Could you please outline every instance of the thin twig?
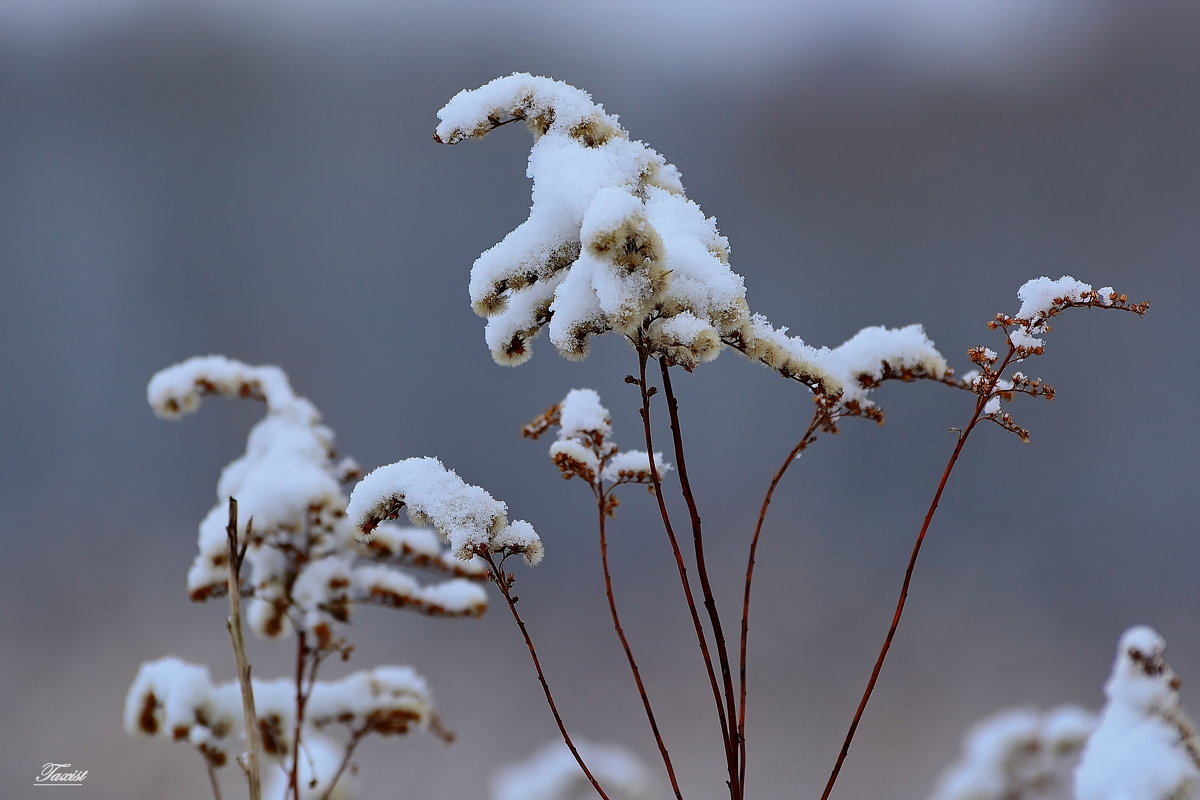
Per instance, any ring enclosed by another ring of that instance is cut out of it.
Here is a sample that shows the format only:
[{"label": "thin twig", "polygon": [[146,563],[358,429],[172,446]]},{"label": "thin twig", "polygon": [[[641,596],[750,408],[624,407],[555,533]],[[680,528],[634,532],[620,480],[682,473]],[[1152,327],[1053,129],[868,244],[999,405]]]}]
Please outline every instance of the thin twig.
[{"label": "thin twig", "polygon": [[[707,612],[719,661],[729,724],[727,736],[732,750],[735,764],[740,764],[739,732],[735,726],[737,714],[728,648],[707,571],[700,516],[688,476],[677,400],[672,388],[668,364],[665,358],[660,358],[659,362],[670,420],[677,469],[679,474],[682,493],[689,512],[698,575],[702,592],[704,606]],[[731,772],[731,795],[734,800],[739,800],[742,796],[740,766]]]},{"label": "thin twig", "polygon": [[213,794],[214,800],[222,800],[222,796],[216,770],[211,762],[206,757],[207,771],[211,787]]},{"label": "thin twig", "polygon": [[367,730],[364,728],[353,731],[350,739],[347,744],[344,755],[329,785],[318,800],[329,800],[342,775],[350,763],[354,751],[361,739],[367,734]]},{"label": "thin twig", "polygon": [[740,633],[739,664],[739,694],[738,733],[740,756],[740,775],[743,791],[745,786],[746,752],[745,723],[746,719],[748,630],[751,593],[757,550],[766,515],[775,490],[788,469],[815,438],[815,432],[830,413],[825,405],[819,405],[807,429],[775,473],[762,503],[750,546],[746,571]]},{"label": "thin twig", "polygon": [[[229,569],[228,588],[230,615],[227,625],[234,652],[242,700],[247,748],[247,777],[250,800],[261,800],[261,778],[259,758],[261,740],[255,706],[251,677],[251,668],[246,655],[240,608],[241,567],[246,547],[238,548],[237,500],[230,496],[227,532]],[[247,524],[246,541],[250,538],[251,522]]]},{"label": "thin twig", "polygon": [[599,796],[605,800],[610,800],[582,758],[568,732],[559,712],[541,665],[536,650],[526,626],[516,607],[516,601],[511,594],[508,576],[502,572],[502,565],[497,565],[491,553],[485,548],[481,548],[476,552],[489,563],[493,582],[501,592],[522,635],[533,663],[547,702],[558,727],[561,736],[579,766]]},{"label": "thin twig", "polygon": [[696,606],[694,594],[687,573],[687,569],[665,502],[662,490],[662,481],[655,460],[650,414],[650,393],[647,383],[646,369],[649,356],[643,344],[638,343],[639,369],[638,383],[641,395],[641,415],[654,493],[663,523],[674,557],[695,633],[709,680],[719,719],[730,779],[731,791],[738,771],[736,765],[736,749],[730,735],[730,720],[727,716],[706,636]]},{"label": "thin twig", "polygon": [[293,756],[289,776],[289,786],[294,800],[300,800],[299,764],[301,744],[302,727],[306,705],[307,696],[304,690],[305,680],[305,670],[308,652],[306,635],[304,631],[299,631],[297,637],[297,646],[295,670],[295,705],[296,709],[293,739]]},{"label": "thin twig", "polygon": [[606,594],[614,626],[623,648],[672,788],[676,800],[682,800],[682,796],[668,750],[661,734],[638,667],[621,623],[614,595],[608,559],[606,529],[607,510],[605,506],[607,495],[598,481],[596,491],[598,513],[599,537],[601,558]]},{"label": "thin twig", "polygon": [[871,696],[901,619],[906,602],[913,572],[922,545],[950,476],[970,434],[983,418],[985,406],[995,391],[997,381],[1017,353],[1010,340],[1008,353],[999,366],[994,368],[990,386],[977,399],[974,414],[959,436],[955,447],[946,465],[915,542],[907,564],[903,582],[892,620],[868,682],[841,748],[840,752],[820,800],[828,800],[838,777],[867,704]]}]

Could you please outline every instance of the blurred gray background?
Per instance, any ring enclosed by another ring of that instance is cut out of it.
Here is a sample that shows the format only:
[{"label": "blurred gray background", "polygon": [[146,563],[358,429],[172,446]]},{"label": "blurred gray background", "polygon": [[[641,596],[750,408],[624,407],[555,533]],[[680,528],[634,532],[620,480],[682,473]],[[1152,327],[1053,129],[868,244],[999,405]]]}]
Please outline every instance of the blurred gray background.
[{"label": "blurred gray background", "polygon": [[[452,149],[431,142],[436,110],[457,91],[521,69],[582,86],[681,169],[690,195],[720,221],[754,308],[816,344],[836,344],[867,324],[921,322],[955,366],[966,369],[965,347],[996,342],[983,323],[1018,306],[1014,292],[1028,277],[1070,275],[1153,301],[1150,316],[1076,313],[1062,319],[1032,372],[1059,386],[1058,400],[1017,405],[1033,444],[985,427],[970,444],[931,532],[902,629],[835,796],[923,799],[970,723],[1004,705],[1071,701],[1097,707],[1118,634],[1134,622],[1155,625],[1166,637],[1193,711],[1200,712],[1200,540],[1197,536],[1197,213],[1200,209],[1200,6],[1186,0],[932,0],[564,3],[206,2],[3,0],[0,4],[0,332],[3,529],[0,796],[25,798],[42,763],[57,759],[90,771],[81,796],[98,799],[207,797],[201,760],[186,746],[131,741],[120,731],[123,696],[140,662],[168,654],[208,663],[218,679],[234,675],[220,607],[189,604],[183,581],[220,467],[238,455],[260,408],[216,401],[177,425],[157,421],[144,402],[144,382],[159,367],[209,351],[283,366],[338,433],[340,448],[367,466],[434,454],[536,524],[548,547],[544,565],[519,575],[521,601],[570,725],[582,737],[626,744],[654,765],[652,744],[604,607],[589,493],[555,474],[542,444],[519,440],[518,427],[575,386],[597,388],[614,414],[619,442],[638,446],[633,351],[608,337],[582,365],[561,360],[543,338],[532,362],[514,370],[492,364],[465,293],[471,261],[526,217],[528,134],[514,127]],[[823,439],[789,475],[773,507],[760,557],[752,641],[749,792],[756,798],[818,797],[889,619],[910,544],[971,398],[930,385],[893,386],[879,394],[889,424],[848,423],[836,440]],[[374,741],[361,750],[365,797],[484,799],[488,774],[555,736],[523,647],[501,605],[481,620],[445,621],[369,609],[354,624],[355,666],[410,662],[428,676],[458,742],[449,748],[426,736]],[[748,534],[769,477],[809,418],[806,392],[732,353],[677,381],[717,588],[734,627]],[[705,681],[650,497],[630,488],[611,532],[620,602],[689,797],[719,798],[722,762]],[[257,675],[285,674],[289,648],[256,643]]]}]

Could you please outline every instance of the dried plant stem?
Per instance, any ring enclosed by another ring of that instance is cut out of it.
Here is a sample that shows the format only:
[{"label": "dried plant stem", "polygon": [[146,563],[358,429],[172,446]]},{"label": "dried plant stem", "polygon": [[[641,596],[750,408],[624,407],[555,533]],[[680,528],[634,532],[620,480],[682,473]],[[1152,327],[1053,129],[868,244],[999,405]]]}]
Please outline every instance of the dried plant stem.
[{"label": "dried plant stem", "polygon": [[329,800],[341,777],[350,764],[353,753],[361,739],[367,734],[367,729],[360,729],[352,732],[351,737],[346,746],[346,749],[342,759],[328,787],[321,796],[320,800]]},{"label": "dried plant stem", "polygon": [[733,686],[728,648],[707,571],[704,551],[701,521],[687,470],[677,399],[673,391],[668,364],[665,358],[660,358],[659,362],[670,421],[677,469],[679,474],[682,493],[689,512],[697,568],[704,604],[713,634],[720,667],[728,718],[727,735],[734,762],[739,767],[731,775],[731,796],[736,800],[742,798],[740,758],[741,749],[738,740],[741,733],[734,723],[737,717],[736,698]]},{"label": "dried plant stem", "polygon": [[830,412],[826,406],[819,405],[806,431],[789,453],[774,475],[762,503],[750,545],[746,571],[740,632],[739,665],[739,689],[738,732],[740,777],[744,792],[746,764],[746,745],[745,730],[747,695],[747,671],[748,625],[752,585],[757,551],[767,512],[775,491],[788,469],[815,438],[815,433],[824,421],[829,420]]},{"label": "dried plant stem", "polygon": [[607,512],[606,505],[607,495],[603,487],[597,484],[596,493],[598,512],[599,537],[601,558],[606,595],[615,630],[623,648],[649,723],[666,770],[676,800],[683,800],[677,778],[665,743],[661,734],[638,667],[620,620],[613,590],[608,558],[606,527]]},{"label": "dried plant stem", "polygon": [[912,576],[919,553],[948,481],[969,436],[984,416],[984,408],[995,390],[997,381],[1017,353],[1010,341],[1008,353],[1000,364],[992,373],[985,391],[980,391],[972,418],[959,435],[954,449],[945,467],[916,539],[907,564],[904,578],[892,620],[871,674],[821,798],[828,800],[838,777],[867,704],[871,696],[901,619],[905,607]]},{"label": "dried plant stem", "polygon": [[251,680],[251,669],[245,650],[240,607],[241,585],[240,571],[250,533],[248,524],[246,539],[239,547],[238,541],[237,502],[235,498],[229,497],[229,516],[227,530],[229,571],[228,592],[230,607],[230,615],[227,625],[234,651],[243,707],[247,753],[246,771],[250,800],[261,800],[261,779],[259,755],[262,747]]},{"label": "dried plant stem", "polygon": [[687,568],[664,500],[661,477],[653,456],[654,450],[650,413],[650,391],[647,380],[647,365],[649,356],[644,346],[638,346],[639,366],[639,384],[642,406],[640,412],[643,422],[643,428],[654,492],[666,534],[670,543],[698,643],[708,676],[719,719],[730,779],[729,783],[731,792],[737,781],[736,749],[731,735],[730,720],[726,713],[711,654],[695,602],[695,598],[687,573]]},{"label": "dried plant stem", "polygon": [[215,800],[222,800],[222,796],[217,774],[215,769],[211,763],[207,763],[207,771],[214,799]]},{"label": "dried plant stem", "polygon": [[610,800],[582,758],[568,732],[556,704],[541,665],[534,645],[525,624],[516,607],[516,600],[511,593],[508,577],[496,563],[491,553],[485,548],[480,548],[478,554],[486,560],[491,571],[491,579],[501,592],[522,635],[533,663],[547,702],[563,739],[575,760],[599,796],[605,800]]},{"label": "dried plant stem", "polygon": [[308,651],[306,635],[305,631],[299,631],[297,635],[297,646],[295,670],[295,682],[296,686],[295,707],[296,711],[293,738],[293,756],[289,776],[289,786],[294,800],[300,800],[299,762],[300,758],[302,729],[307,699],[307,695],[304,690]]}]

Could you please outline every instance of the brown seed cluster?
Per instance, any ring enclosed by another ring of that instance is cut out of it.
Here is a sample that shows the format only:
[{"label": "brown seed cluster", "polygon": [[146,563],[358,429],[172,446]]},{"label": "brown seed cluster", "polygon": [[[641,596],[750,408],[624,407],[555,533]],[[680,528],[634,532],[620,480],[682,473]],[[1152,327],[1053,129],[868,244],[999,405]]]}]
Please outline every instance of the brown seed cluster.
[{"label": "brown seed cluster", "polygon": [[964,378],[963,386],[979,395],[980,418],[993,422],[1027,443],[1030,439],[1029,431],[1017,423],[1009,412],[1001,409],[1000,402],[1011,402],[1016,394],[1051,400],[1055,397],[1055,388],[1039,379],[1031,378],[1019,371],[1005,374],[1011,365],[1045,354],[1044,340],[1040,338],[1053,330],[1047,321],[1069,309],[1084,308],[1118,310],[1144,316],[1149,307],[1149,302],[1132,303],[1126,294],[1111,291],[1103,292],[1088,288],[1072,296],[1058,296],[1051,299],[1044,309],[1027,317],[1012,316],[1000,313],[987,323],[988,329],[1001,331],[1006,338],[1007,352],[1002,354],[983,346],[971,348],[966,353],[978,370]]}]

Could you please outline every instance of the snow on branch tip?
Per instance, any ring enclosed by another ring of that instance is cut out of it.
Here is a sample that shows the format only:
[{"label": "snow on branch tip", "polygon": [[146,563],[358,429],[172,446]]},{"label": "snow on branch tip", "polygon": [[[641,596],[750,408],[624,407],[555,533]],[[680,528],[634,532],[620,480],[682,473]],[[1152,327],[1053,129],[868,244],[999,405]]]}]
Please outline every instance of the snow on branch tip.
[{"label": "snow on branch tip", "polygon": [[412,523],[418,526],[430,526],[456,557],[464,560],[482,554],[520,554],[532,566],[540,562],[544,554],[542,542],[531,525],[523,520],[508,522],[506,504],[496,500],[482,488],[466,483],[434,457],[408,459],[377,468],[363,478],[353,490],[346,512],[360,540],[369,542],[379,526],[386,521],[397,519],[401,510],[405,510]]}]

